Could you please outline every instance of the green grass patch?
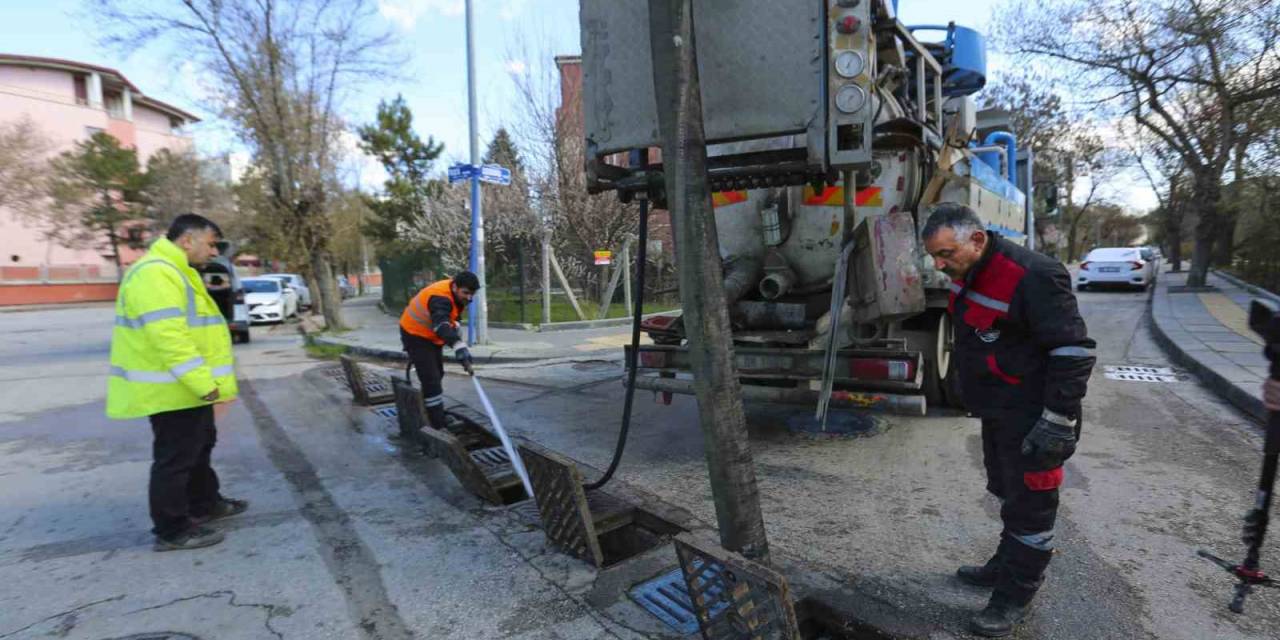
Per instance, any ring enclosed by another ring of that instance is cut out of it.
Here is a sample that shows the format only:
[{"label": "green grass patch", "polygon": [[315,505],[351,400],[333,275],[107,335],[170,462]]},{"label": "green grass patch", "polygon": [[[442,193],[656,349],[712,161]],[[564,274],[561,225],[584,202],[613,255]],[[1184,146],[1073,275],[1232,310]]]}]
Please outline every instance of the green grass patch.
[{"label": "green grass patch", "polygon": [[313,358],[331,360],[336,359],[348,351],[348,347],[344,345],[326,344],[309,341],[303,346],[308,355]]}]

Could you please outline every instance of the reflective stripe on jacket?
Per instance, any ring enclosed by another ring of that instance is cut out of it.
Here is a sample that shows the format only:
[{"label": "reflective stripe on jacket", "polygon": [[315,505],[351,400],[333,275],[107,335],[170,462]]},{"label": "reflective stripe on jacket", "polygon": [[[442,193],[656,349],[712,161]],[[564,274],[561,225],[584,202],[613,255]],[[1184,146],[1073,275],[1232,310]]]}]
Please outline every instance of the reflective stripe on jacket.
[{"label": "reflective stripe on jacket", "polygon": [[423,338],[439,346],[453,346],[460,338],[458,330],[458,322],[463,306],[458,304],[453,295],[451,287],[452,279],[446,279],[434,283],[420,291],[410,302],[402,314],[399,324],[406,332]]},{"label": "reflective stripe on jacket", "polygon": [[964,281],[952,282],[949,308],[955,328],[955,363],[959,369],[964,405],[973,413],[983,417],[998,418],[1013,415],[1037,415],[1044,407],[1063,415],[1078,416],[1095,358],[1095,345],[1079,312],[1069,273],[1060,262],[1002,239],[996,232],[989,232],[990,245]]},{"label": "reflective stripe on jacket", "polygon": [[229,331],[218,306],[208,294],[198,273],[190,267],[183,249],[163,237],[152,244],[147,254],[126,272],[117,296],[111,348],[106,411],[109,418],[129,419],[209,404],[201,398],[218,389],[220,400],[232,400],[238,393]]}]

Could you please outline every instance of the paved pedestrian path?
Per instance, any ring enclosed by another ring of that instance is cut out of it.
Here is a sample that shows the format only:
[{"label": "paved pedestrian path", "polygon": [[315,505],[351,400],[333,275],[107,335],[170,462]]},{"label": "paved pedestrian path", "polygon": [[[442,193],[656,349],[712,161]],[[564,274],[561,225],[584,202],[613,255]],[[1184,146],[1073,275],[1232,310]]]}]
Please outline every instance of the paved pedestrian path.
[{"label": "paved pedestrian path", "polygon": [[1262,354],[1262,339],[1248,328],[1248,310],[1250,302],[1256,296],[1235,279],[1211,272],[1205,290],[1185,289],[1186,273],[1163,273],[1151,297],[1152,328],[1156,338],[1178,364],[1195,372],[1205,383],[1245,412],[1263,420],[1266,414],[1261,401],[1260,385],[1268,373],[1268,362]]},{"label": "paved pedestrian path", "polygon": [[[489,329],[489,344],[471,346],[473,357],[480,363],[549,360],[567,358],[623,358],[623,346],[631,342],[631,325],[544,332],[533,332],[516,329]],[[323,334],[316,340],[323,344],[344,346],[358,355],[387,359],[404,359],[399,333],[398,317],[385,313],[378,308],[376,298],[366,297],[348,301],[343,305],[344,320],[352,330],[336,335]],[[641,344],[650,344],[648,337],[642,335]]]}]

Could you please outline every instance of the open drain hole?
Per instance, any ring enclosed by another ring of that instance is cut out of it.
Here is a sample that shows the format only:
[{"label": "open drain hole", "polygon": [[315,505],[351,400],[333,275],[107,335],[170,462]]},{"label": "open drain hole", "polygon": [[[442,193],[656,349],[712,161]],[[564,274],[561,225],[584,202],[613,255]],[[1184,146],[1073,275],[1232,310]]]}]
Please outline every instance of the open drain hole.
[{"label": "open drain hole", "polygon": [[635,507],[630,513],[631,518],[629,523],[603,533],[597,537],[603,556],[603,568],[609,568],[657,547],[669,544],[672,536],[684,531],[684,529],[656,515]]},{"label": "open drain hole", "polygon": [[854,619],[837,611],[830,606],[814,598],[805,598],[794,604],[800,631],[800,637],[806,640],[911,640],[909,637],[891,633],[878,628],[866,622]]}]

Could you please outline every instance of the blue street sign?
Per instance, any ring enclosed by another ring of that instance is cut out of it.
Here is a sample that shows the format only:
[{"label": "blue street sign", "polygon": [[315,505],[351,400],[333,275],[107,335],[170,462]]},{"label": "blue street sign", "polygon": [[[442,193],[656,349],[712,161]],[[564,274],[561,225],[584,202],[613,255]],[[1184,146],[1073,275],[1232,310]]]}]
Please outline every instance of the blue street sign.
[{"label": "blue street sign", "polygon": [[476,174],[476,167],[473,165],[459,163],[449,167],[448,172],[448,179],[450,183],[454,183],[470,179]]},{"label": "blue street sign", "polygon": [[496,165],[485,165],[477,168],[480,170],[479,175],[480,180],[487,182],[503,185],[509,185],[511,181],[511,173],[509,169]]}]

